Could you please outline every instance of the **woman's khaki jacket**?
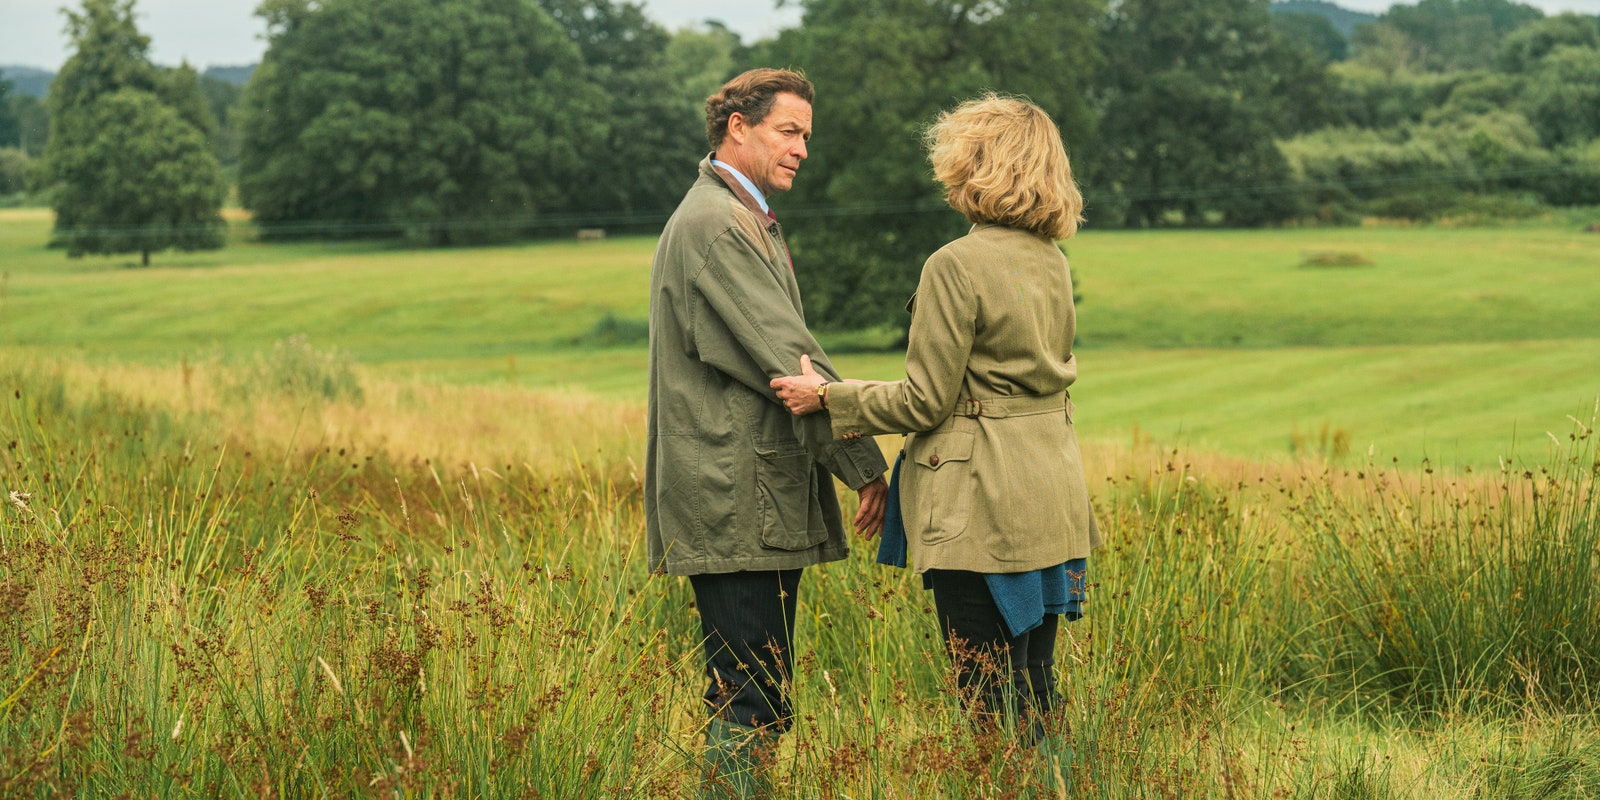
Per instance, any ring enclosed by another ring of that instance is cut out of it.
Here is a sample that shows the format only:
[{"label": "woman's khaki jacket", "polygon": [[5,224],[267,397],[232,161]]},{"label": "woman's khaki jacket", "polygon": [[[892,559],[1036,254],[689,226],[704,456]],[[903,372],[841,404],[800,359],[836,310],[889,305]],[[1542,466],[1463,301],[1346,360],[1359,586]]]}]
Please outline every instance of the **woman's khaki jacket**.
[{"label": "woman's khaki jacket", "polygon": [[652,264],[644,511],[650,569],[677,575],[800,568],[846,557],[848,547],[833,475],[855,490],[885,475],[883,452],[871,440],[835,441],[825,414],[793,417],[777,398],[768,381],[792,372],[807,352],[824,375],[837,375],[806,327],[798,288],[780,228],[733,178],[715,169],[708,159],[701,162],[697,179],[662,232]]},{"label": "woman's khaki jacket", "polygon": [[980,225],[928,258],[914,299],[904,381],[876,384],[830,384],[827,398],[834,436],[845,439],[888,433],[908,433],[899,485],[910,561],[918,573],[931,568],[1003,573],[1035,570],[1087,555],[1102,542],[1091,509],[1067,391],[1077,376],[1071,349],[1076,326],[1068,261],[1052,241],[1026,231],[993,225]]}]

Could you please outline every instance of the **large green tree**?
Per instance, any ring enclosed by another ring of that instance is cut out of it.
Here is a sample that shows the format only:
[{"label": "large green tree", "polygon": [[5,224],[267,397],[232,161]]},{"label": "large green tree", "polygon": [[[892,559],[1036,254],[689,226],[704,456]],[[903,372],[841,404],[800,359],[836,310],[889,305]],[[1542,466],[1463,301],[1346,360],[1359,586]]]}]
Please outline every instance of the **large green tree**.
[{"label": "large green tree", "polygon": [[[671,35],[644,15],[641,5],[605,0],[539,0],[541,4],[566,31],[582,55],[588,79],[602,90],[589,107],[569,109],[569,113],[587,115],[599,123],[603,137],[586,143],[589,154],[580,162],[585,190],[572,198],[573,211],[602,214],[614,220],[647,219],[656,227],[661,220],[638,216],[642,212],[668,213],[681,198],[697,162],[707,148],[703,130],[703,100],[729,76],[727,62],[710,89],[695,79],[703,66],[669,59]],[[683,86],[703,90],[698,97],[685,98]]]},{"label": "large green tree", "polygon": [[1275,34],[1265,0],[1219,0],[1195,4],[1182,0],[1126,0],[1116,5],[1104,38],[1108,61],[1098,96],[1104,112],[1094,164],[1096,180],[1089,189],[1112,202],[1128,226],[1160,225],[1175,219],[1191,225],[1217,218],[1228,224],[1257,224],[1295,214],[1290,172],[1273,139],[1316,127],[1331,117],[1326,70],[1317,56]]},{"label": "large green tree", "polygon": [[219,214],[225,188],[204,131],[183,113],[195,103],[188,83],[168,79],[147,59],[148,41],[135,26],[133,0],[85,0],[80,12],[66,12],[75,52],[52,83],[49,100],[52,131],[46,153],[47,181],[53,189],[56,216],[54,239],[72,255],[138,252],[146,265],[152,252],[173,248],[188,250],[222,247],[226,227]]},{"label": "large green tree", "polygon": [[1530,77],[1530,85],[1524,101],[1530,118],[1538,129],[1545,144],[1551,148],[1583,144],[1600,136],[1600,49],[1583,46],[1562,45],[1555,48],[1540,61],[1537,69]]},{"label": "large green tree", "polygon": [[217,135],[217,121],[211,110],[211,103],[202,89],[198,73],[185,62],[178,67],[160,70],[158,75],[157,93],[162,102],[175,110],[183,120],[196,128],[210,141]]},{"label": "large green tree", "polygon": [[815,85],[814,140],[793,191],[777,199],[777,214],[784,223],[812,323],[826,328],[855,329],[908,323],[902,308],[917,284],[921,263],[935,250],[964,231],[966,222],[943,203],[922,149],[922,134],[938,113],[987,89],[1029,96],[1055,118],[1075,158],[1090,135],[1093,121],[1084,94],[1097,63],[1094,22],[1104,13],[1099,0],[805,0],[801,28],[788,30],[755,55],[760,63],[802,67]]},{"label": "large green tree", "polygon": [[606,96],[589,79],[577,45],[543,8],[526,0],[466,0],[442,4],[429,0],[270,0],[260,8],[268,23],[269,47],[244,96],[239,196],[269,233],[311,232],[354,235],[398,232],[423,242],[445,244],[499,238],[523,231],[534,216],[568,212],[588,190],[585,160],[604,160]]},{"label": "large green tree", "polygon": [[186,250],[213,249],[223,245],[225,225],[218,212],[225,192],[220,170],[204,135],[151,93],[124,88],[93,103],[85,113],[75,115],[75,123],[115,133],[115,145],[103,138],[88,145],[54,148],[48,164],[58,183],[55,197],[57,237],[67,246],[69,255],[139,252],[148,266],[150,253],[170,248]]}]

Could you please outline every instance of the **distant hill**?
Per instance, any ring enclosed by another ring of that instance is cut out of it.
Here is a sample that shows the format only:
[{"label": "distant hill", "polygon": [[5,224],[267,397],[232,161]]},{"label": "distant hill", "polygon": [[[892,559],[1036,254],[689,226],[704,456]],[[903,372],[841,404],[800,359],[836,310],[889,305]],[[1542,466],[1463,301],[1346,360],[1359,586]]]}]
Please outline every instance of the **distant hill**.
[{"label": "distant hill", "polygon": [[41,98],[45,96],[49,85],[55,76],[53,72],[33,67],[14,65],[0,65],[0,78],[12,82],[15,92]]},{"label": "distant hill", "polygon": [[246,84],[255,70],[256,64],[235,66],[212,66],[205,69],[201,75],[232,84],[242,86]]},{"label": "distant hill", "polygon": [[1277,0],[1269,5],[1269,10],[1273,13],[1294,13],[1314,15],[1325,17],[1344,38],[1349,40],[1356,28],[1377,21],[1379,15],[1346,9],[1326,0]]}]

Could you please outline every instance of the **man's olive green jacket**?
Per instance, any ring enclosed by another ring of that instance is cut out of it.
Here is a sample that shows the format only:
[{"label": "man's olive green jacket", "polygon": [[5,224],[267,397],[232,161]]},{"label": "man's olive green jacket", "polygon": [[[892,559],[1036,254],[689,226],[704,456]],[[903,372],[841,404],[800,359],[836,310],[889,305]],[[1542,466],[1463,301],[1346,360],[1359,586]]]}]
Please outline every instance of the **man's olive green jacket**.
[{"label": "man's olive green jacket", "polygon": [[911,432],[898,482],[910,560],[918,573],[931,568],[994,573],[1028,572],[1086,556],[1102,542],[1091,508],[1067,392],[1078,372],[1071,349],[1076,329],[1069,264],[1054,242],[1023,230],[978,224],[970,233],[939,250],[925,263],[916,294],[908,343],[905,380],[871,385],[839,384],[829,387],[828,404],[835,433],[841,437]]},{"label": "man's olive green jacket", "polygon": [[712,167],[709,157],[700,163],[699,177],[665,227],[653,259],[651,284],[648,419],[644,507],[651,569],[677,575],[796,568],[843,558],[849,551],[831,473],[856,490],[883,475],[887,465],[873,440],[834,441],[827,415],[791,416],[768,384],[772,378],[797,373],[801,354],[810,355],[818,372],[837,380],[837,375],[806,327],[798,288],[781,231],[737,181]]}]

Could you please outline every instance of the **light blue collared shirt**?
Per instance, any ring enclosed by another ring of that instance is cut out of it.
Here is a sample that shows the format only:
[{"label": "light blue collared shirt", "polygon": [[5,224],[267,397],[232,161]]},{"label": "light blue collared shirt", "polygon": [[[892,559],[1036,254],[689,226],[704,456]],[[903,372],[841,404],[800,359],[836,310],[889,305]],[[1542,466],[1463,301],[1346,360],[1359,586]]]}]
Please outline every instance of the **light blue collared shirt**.
[{"label": "light blue collared shirt", "polygon": [[757,201],[760,205],[763,212],[770,213],[768,204],[762,192],[741,172],[727,163],[714,159],[710,162],[715,166],[728,170]]}]

